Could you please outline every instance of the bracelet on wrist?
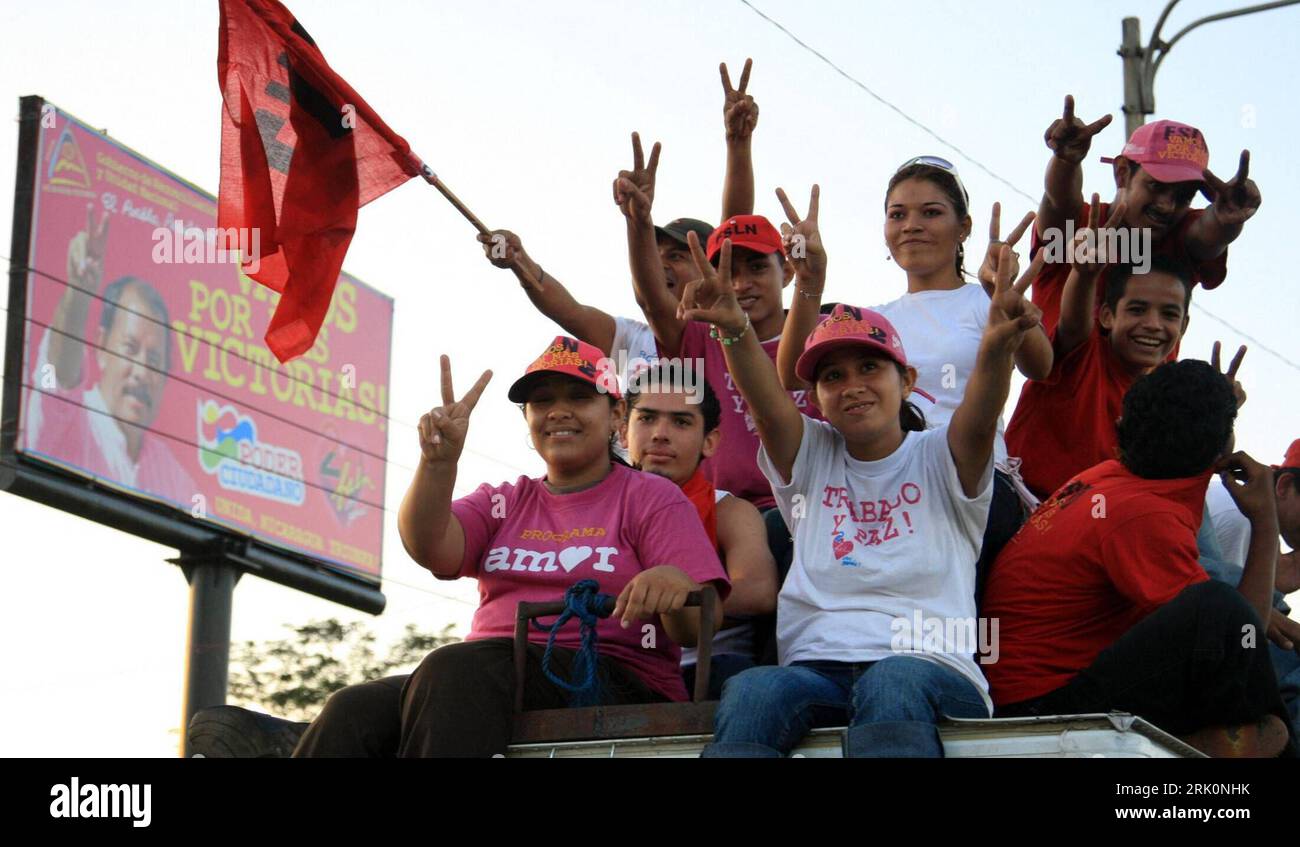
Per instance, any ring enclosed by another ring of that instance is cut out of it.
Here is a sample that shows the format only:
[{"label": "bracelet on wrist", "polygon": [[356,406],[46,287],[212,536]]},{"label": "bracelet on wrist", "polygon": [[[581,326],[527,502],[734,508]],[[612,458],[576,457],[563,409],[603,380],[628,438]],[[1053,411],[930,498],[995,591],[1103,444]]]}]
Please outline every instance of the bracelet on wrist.
[{"label": "bracelet on wrist", "polygon": [[730,346],[741,340],[750,329],[752,325],[749,315],[746,313],[744,326],[733,336],[725,336],[717,325],[712,325],[710,331],[710,337],[717,340],[725,346]]},{"label": "bracelet on wrist", "polygon": [[801,297],[812,300],[820,299],[823,295],[823,290],[810,291],[800,286],[796,285],[796,293]]}]

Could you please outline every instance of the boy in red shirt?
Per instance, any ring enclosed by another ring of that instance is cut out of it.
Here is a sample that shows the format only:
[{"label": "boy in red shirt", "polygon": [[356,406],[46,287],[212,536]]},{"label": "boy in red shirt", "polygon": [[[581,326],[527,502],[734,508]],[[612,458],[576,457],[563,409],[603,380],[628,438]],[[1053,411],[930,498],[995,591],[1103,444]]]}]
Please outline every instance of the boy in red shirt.
[{"label": "boy in red shirt", "polygon": [[[1102,160],[1113,164],[1117,192],[1113,202],[1102,206],[1100,213],[1104,219],[1114,204],[1125,200],[1127,211],[1117,226],[1150,231],[1152,252],[1192,268],[1191,281],[1208,289],[1217,287],[1226,277],[1226,250],[1261,204],[1259,189],[1248,177],[1249,151],[1242,151],[1239,168],[1232,181],[1223,183],[1208,170],[1208,147],[1199,129],[1164,119],[1138,128],[1118,156]],[[1044,135],[1046,144],[1053,153],[1045,176],[1045,191],[1034,226],[1031,256],[1050,238],[1059,238],[1068,221],[1082,229],[1091,209],[1083,200],[1081,163],[1088,154],[1093,136],[1110,124],[1110,114],[1088,125],[1074,115],[1074,98],[1066,96],[1063,116],[1053,122]],[[1070,271],[1067,264],[1051,261],[1033,283],[1032,300],[1044,313],[1044,327],[1050,332],[1058,320],[1063,285]],[[1209,208],[1193,210],[1189,207],[1198,189],[1213,201]],[[1104,279],[1098,290],[1105,291]]]},{"label": "boy in red shirt", "polygon": [[[1061,295],[1059,324],[1049,331],[1055,360],[1047,378],[1026,382],[1006,433],[1009,454],[1022,457],[1021,472],[1027,486],[1038,498],[1045,498],[1074,475],[1102,461],[1117,457],[1115,424],[1125,394],[1136,379],[1166,360],[1186,330],[1193,280],[1187,269],[1161,257],[1154,258],[1147,274],[1137,274],[1131,265],[1119,265],[1107,271],[1106,256],[1093,246],[1105,242],[1104,233],[1125,218],[1125,203],[1113,208],[1105,229],[1098,228],[1099,206],[1094,193],[1086,230],[1078,234],[1070,252],[1070,273]],[[1103,276],[1107,278],[1103,303],[1096,322],[1093,316],[1094,291]]]},{"label": "boy in red shirt", "polygon": [[[1261,623],[1270,613],[1278,530],[1270,471],[1243,453],[1230,454],[1236,403],[1232,386],[1217,369],[1197,360],[1165,364],[1137,381],[1125,397],[1118,432],[1119,457],[1087,469],[1046,501],[1000,554],[987,585],[983,615],[1000,621],[999,661],[985,667],[999,715],[1090,714],[1121,709],[1138,715],[1215,755],[1276,755],[1285,748],[1295,755]],[[1251,545],[1241,582],[1237,589],[1209,579],[1198,563],[1196,539],[1206,484],[1213,470],[1219,470],[1232,496],[1252,525]],[[1234,736],[1218,728],[1244,727]]]}]

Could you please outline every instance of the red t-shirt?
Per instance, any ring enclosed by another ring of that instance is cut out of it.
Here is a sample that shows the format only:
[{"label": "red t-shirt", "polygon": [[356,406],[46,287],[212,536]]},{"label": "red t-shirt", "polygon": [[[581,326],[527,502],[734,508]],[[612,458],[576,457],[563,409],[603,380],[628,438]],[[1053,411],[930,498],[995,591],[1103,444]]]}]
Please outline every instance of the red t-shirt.
[{"label": "red t-shirt", "polygon": [[[1109,341],[1096,324],[1086,340],[1067,354],[1056,359],[1046,379],[1026,381],[1006,432],[1008,454],[1022,458],[1021,474],[1028,488],[1042,500],[1076,474],[1100,462],[1117,458],[1118,443],[1115,422],[1121,413],[1123,397],[1136,378],[1112,352]],[[1055,343],[1054,328],[1049,335]]]},{"label": "red t-shirt", "polygon": [[[1188,212],[1177,227],[1151,246],[1154,254],[1168,257],[1191,268],[1193,282],[1207,289],[1214,289],[1225,280],[1227,271],[1227,250],[1211,260],[1200,262],[1193,260],[1186,248],[1186,235],[1191,226],[1207,210],[1195,209]],[[1050,333],[1058,323],[1063,288],[1070,271],[1068,262],[1048,263],[1032,284],[1031,301],[1043,311],[1043,326]],[[1090,204],[1084,203],[1073,218],[1076,231],[1087,226]],[[1103,271],[1096,282],[1097,309],[1104,301],[1108,271]],[[1035,226],[1031,239],[1030,260],[1043,244]],[[1100,217],[1103,223],[1109,214],[1111,203],[1102,203]],[[1178,350],[1177,345],[1169,358],[1176,360]]]},{"label": "red t-shirt", "polygon": [[1136,476],[1118,461],[1107,461],[1086,470],[1039,507],[997,558],[987,585],[982,616],[998,622],[998,661],[983,666],[995,704],[1000,706],[1040,697],[1064,685],[1143,618],[1190,586],[1209,579],[1198,563],[1197,537],[1209,470],[1195,477],[1153,481]]}]

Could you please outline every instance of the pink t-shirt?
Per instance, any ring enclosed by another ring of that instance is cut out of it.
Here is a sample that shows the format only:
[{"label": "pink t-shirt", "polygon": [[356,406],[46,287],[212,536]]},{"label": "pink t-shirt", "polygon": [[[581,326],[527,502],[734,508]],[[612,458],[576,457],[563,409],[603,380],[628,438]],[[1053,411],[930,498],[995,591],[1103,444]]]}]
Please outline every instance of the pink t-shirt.
[{"label": "pink t-shirt", "polygon": [[[520,477],[514,484],[484,485],[451,505],[465,532],[465,557],[456,578],[470,576],[479,580],[480,602],[466,640],[513,637],[518,602],[539,602],[559,600],[569,586],[582,579],[596,579],[602,592],[616,597],[639,572],[660,565],[674,565],[698,583],[713,582],[724,599],[730,584],[693,505],[672,481],[616,464],[609,475],[596,486],[578,493],[555,495],[538,479]],[[625,629],[611,617],[597,624],[599,652],[635,672],[648,687],[677,702],[688,699],[679,668],[680,648],[665,633],[656,617]],[[578,621],[570,621],[556,638],[556,645],[575,650],[581,646]],[[545,644],[547,633],[532,629],[529,640]]]},{"label": "pink t-shirt", "polygon": [[[714,455],[703,462],[702,466],[716,489],[725,490],[752,503],[760,509],[767,509],[777,505],[770,484],[758,467],[757,458],[760,441],[746,402],[728,371],[721,343],[709,337],[709,324],[692,321],[686,325],[679,356],[684,359],[703,359],[705,377],[721,404],[721,440]],[[788,392],[801,413],[816,420],[823,419],[818,410],[809,400],[805,389]],[[764,350],[775,363],[780,336],[761,343]]]}]

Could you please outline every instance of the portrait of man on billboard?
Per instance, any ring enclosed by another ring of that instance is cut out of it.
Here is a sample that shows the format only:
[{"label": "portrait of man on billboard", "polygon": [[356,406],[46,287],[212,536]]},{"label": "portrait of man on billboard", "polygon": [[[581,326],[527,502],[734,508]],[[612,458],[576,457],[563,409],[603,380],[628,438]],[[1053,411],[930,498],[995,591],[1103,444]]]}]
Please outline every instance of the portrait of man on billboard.
[{"label": "portrait of man on billboard", "polygon": [[[185,506],[196,492],[194,482],[172,453],[172,441],[152,428],[161,407],[171,361],[170,317],[164,300],[153,285],[136,275],[120,276],[100,289],[109,225],[107,212],[96,224],[94,209],[88,206],[86,228],[70,241],[67,257],[67,284],[48,328],[44,329],[30,376],[34,389],[29,395],[26,435],[27,448],[105,479]],[[97,326],[88,326],[93,305],[103,302]],[[92,357],[99,377],[89,385]]]}]

